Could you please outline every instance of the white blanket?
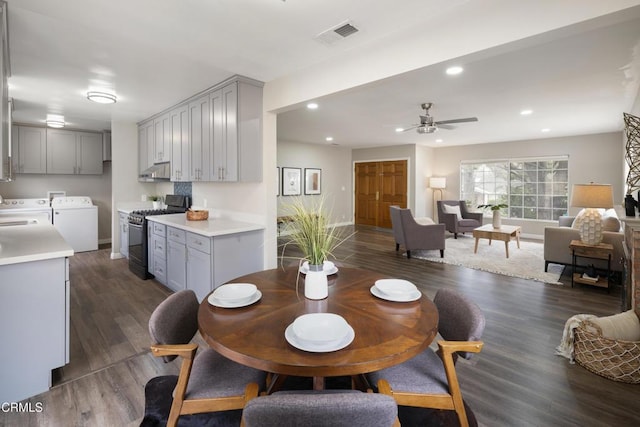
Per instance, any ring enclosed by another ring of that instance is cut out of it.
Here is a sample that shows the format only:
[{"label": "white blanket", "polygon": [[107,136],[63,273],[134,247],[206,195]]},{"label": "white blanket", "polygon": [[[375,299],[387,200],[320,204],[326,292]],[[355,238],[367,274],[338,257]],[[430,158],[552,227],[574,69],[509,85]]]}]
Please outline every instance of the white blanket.
[{"label": "white blanket", "polygon": [[574,360],[574,330],[582,321],[595,319],[596,316],[588,314],[577,314],[568,319],[565,325],[561,342],[559,346],[557,346],[555,354],[568,358],[571,364],[575,363]]}]

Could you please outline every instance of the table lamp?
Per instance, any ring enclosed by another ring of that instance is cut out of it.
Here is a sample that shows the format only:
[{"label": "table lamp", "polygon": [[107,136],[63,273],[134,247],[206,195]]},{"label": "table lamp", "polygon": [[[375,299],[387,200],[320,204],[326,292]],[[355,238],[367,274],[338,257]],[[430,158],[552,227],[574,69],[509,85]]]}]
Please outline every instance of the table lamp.
[{"label": "table lamp", "polygon": [[581,207],[585,209],[576,217],[575,223],[580,232],[582,242],[591,245],[598,245],[602,240],[602,215],[598,209],[608,209],[613,207],[613,196],[611,184],[597,184],[592,183],[588,184],[574,184],[572,192],[571,207]]}]

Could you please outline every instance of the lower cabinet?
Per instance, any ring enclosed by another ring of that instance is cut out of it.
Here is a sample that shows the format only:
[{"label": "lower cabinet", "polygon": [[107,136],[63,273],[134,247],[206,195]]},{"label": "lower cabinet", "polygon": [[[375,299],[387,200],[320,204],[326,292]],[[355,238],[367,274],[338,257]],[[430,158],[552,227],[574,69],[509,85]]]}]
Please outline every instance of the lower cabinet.
[{"label": "lower cabinet", "polygon": [[[199,301],[203,300],[214,288],[236,277],[262,270],[263,266],[263,230],[210,237],[186,231],[175,227],[166,226],[166,254],[164,258],[166,267],[166,286],[175,291],[190,289],[196,293]],[[154,256],[158,257],[157,251]]]},{"label": "lower cabinet", "polygon": [[149,221],[149,224],[152,224],[151,244],[150,247],[152,250],[152,257],[149,258],[149,265],[152,270],[151,272],[160,283],[167,285],[167,263],[166,240],[166,226],[161,224],[156,223]]},{"label": "lower cabinet", "polygon": [[167,227],[167,286],[171,289],[175,291],[183,290],[187,288],[187,269],[186,232],[182,230],[171,227]]}]

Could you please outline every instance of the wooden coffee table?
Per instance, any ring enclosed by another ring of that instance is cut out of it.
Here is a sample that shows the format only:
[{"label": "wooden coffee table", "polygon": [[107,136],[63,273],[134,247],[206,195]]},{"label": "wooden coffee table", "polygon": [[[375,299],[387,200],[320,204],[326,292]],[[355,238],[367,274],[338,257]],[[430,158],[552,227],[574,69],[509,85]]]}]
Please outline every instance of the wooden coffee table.
[{"label": "wooden coffee table", "polygon": [[520,247],[520,240],[521,226],[512,226],[504,225],[497,229],[493,228],[492,224],[488,224],[473,230],[473,236],[475,239],[475,244],[474,253],[477,253],[479,239],[482,238],[489,239],[489,243],[490,245],[492,240],[505,241],[506,258],[509,258],[509,243],[512,237],[516,239],[518,250]]}]

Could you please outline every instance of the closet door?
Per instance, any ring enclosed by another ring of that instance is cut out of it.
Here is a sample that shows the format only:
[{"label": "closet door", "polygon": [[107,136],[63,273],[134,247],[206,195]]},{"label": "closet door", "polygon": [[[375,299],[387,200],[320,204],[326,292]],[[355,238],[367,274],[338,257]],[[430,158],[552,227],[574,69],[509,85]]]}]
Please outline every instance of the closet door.
[{"label": "closet door", "polygon": [[391,229],[389,206],[394,205],[406,208],[407,202],[407,160],[394,161],[372,162],[356,163],[355,168],[355,224],[368,225]]}]

